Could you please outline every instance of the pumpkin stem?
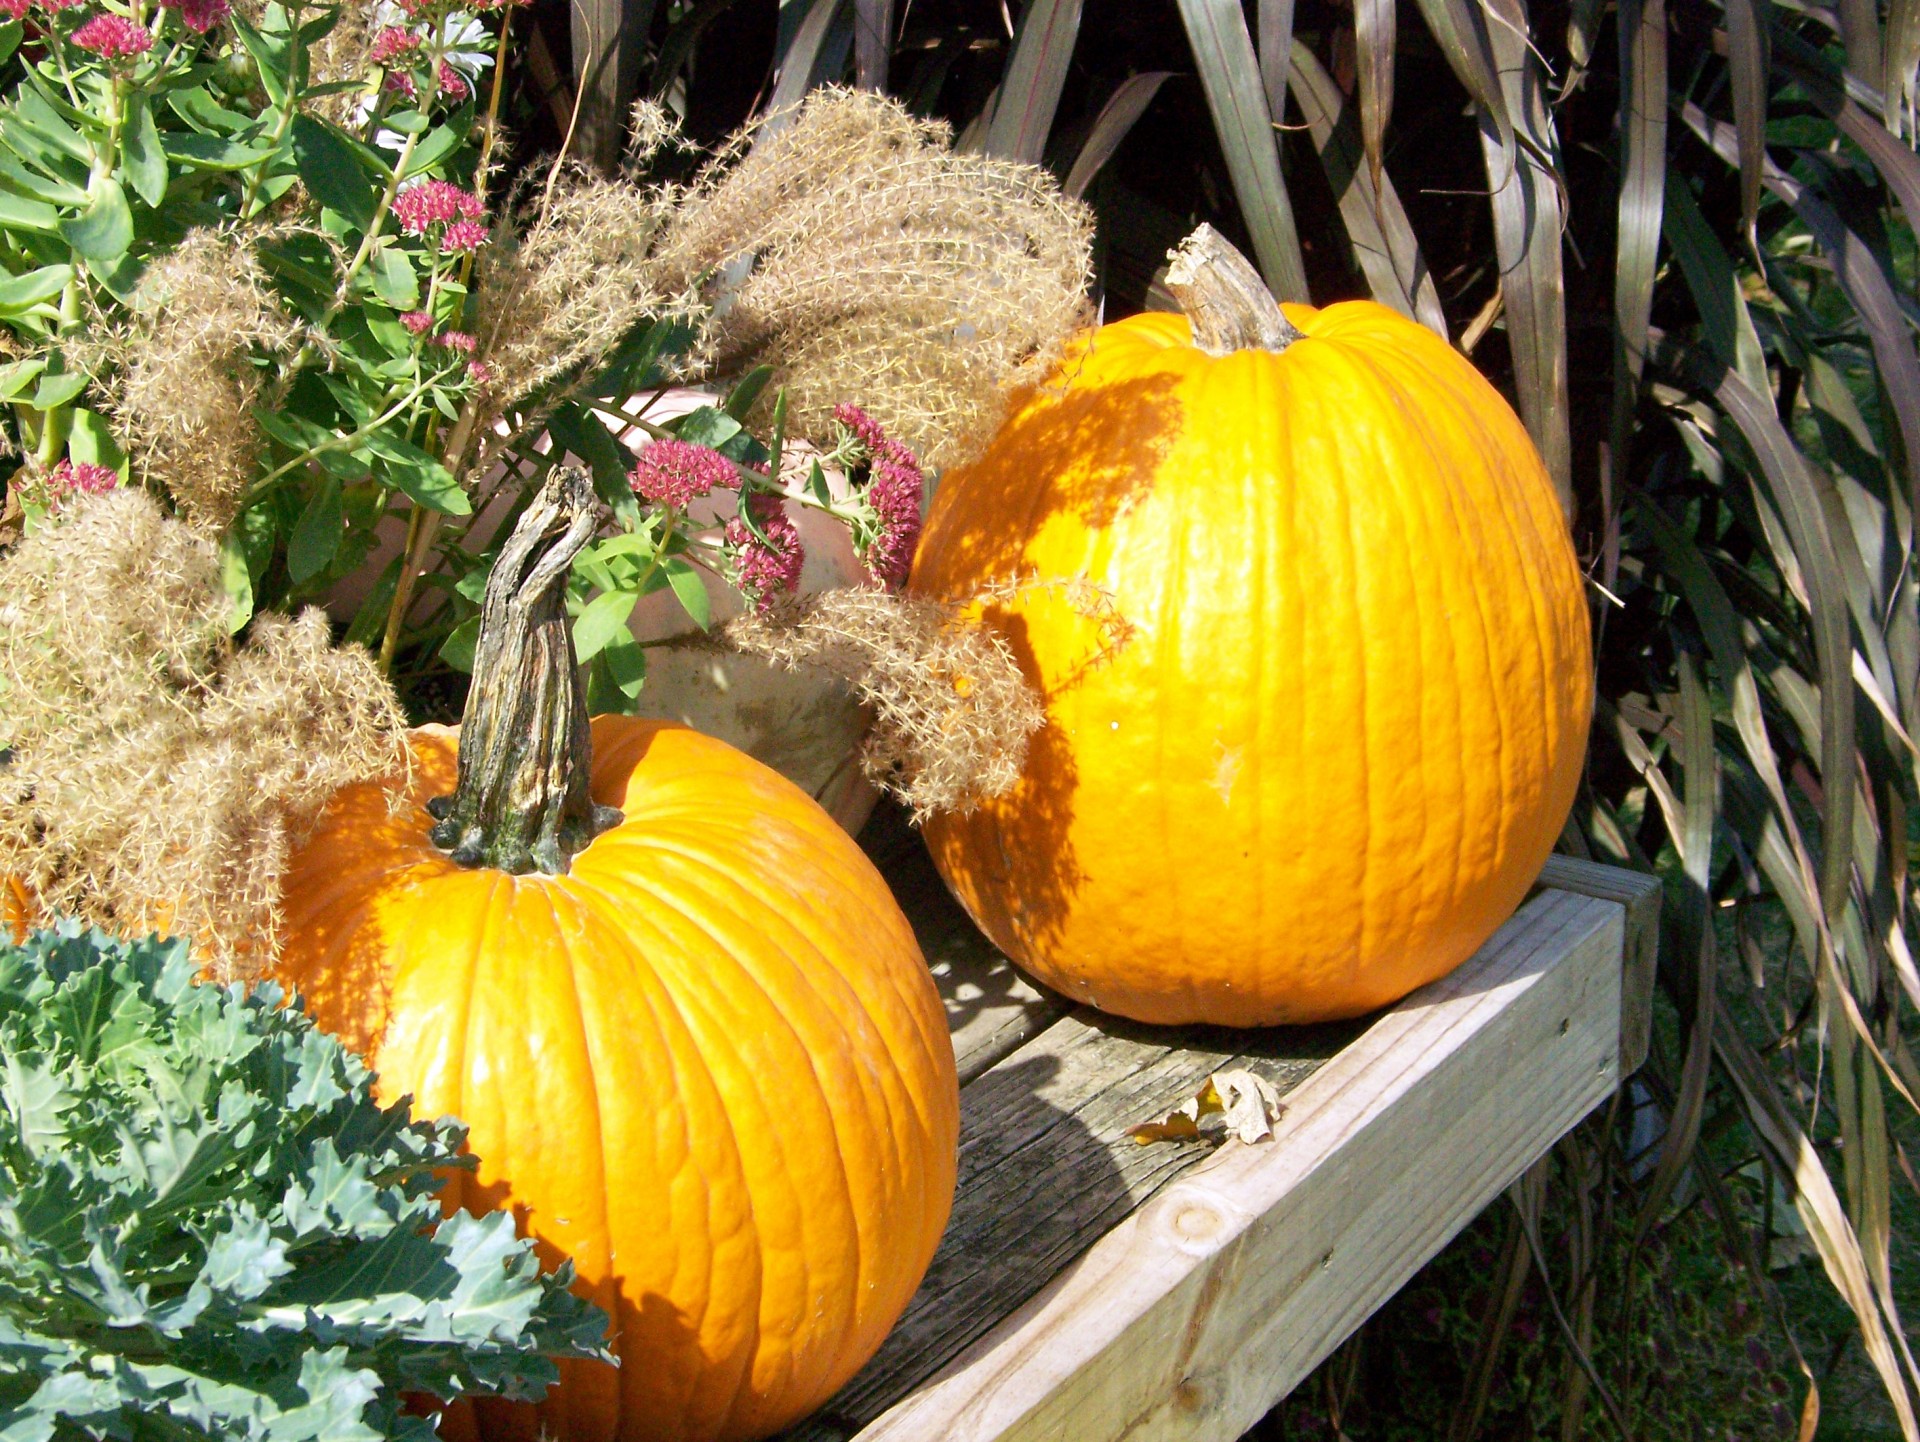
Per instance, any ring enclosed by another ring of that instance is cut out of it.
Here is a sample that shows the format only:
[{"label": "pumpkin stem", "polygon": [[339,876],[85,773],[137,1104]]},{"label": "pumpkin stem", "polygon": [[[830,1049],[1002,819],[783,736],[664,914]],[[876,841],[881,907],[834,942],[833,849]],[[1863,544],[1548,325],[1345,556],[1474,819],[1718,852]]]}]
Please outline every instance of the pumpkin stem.
[{"label": "pumpkin stem", "polygon": [[583,471],[566,466],[556,470],[521,517],[495,562],[484,591],[472,682],[460,730],[457,790],[426,805],[436,821],[430,839],[461,866],[494,868],[513,874],[566,874],[572,857],[601,832],[622,821],[620,811],[595,804],[590,797],[591,739],[585,699],[563,600],[569,569],[596,527],[592,486]]},{"label": "pumpkin stem", "polygon": [[1181,245],[1169,253],[1170,265],[1164,282],[1189,320],[1195,347],[1210,355],[1223,356],[1238,350],[1259,349],[1279,353],[1304,335],[1289,322],[1251,263],[1211,225],[1203,223]]}]

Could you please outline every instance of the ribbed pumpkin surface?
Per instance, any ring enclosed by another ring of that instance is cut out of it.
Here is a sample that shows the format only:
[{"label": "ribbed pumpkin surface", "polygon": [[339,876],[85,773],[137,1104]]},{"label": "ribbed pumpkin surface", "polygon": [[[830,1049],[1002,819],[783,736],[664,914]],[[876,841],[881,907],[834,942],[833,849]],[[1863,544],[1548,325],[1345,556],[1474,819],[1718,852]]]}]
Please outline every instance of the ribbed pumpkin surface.
[{"label": "ribbed pumpkin surface", "polygon": [[[1108,325],[1070,350],[1057,376],[1024,401],[980,461],[945,478],[930,517],[911,587],[947,598],[1030,581],[990,612],[1045,695],[1048,715],[1017,791],[964,817],[937,817],[925,833],[947,884],[996,944],[1052,986],[1100,1008],[1148,1021],[1255,1025],[1355,1015],[1391,1001],[1462,962],[1519,903],[1551,847],[1577,788],[1590,710],[1589,643],[1581,580],[1551,484],[1521,424],[1491,386],[1437,337],[1379,305],[1285,308],[1306,337],[1285,349],[1210,356],[1192,347],[1185,318],[1151,313]],[[1101,624],[1063,582],[1084,577],[1105,588],[1119,624]]]},{"label": "ribbed pumpkin surface", "polygon": [[463,1117],[481,1165],[457,1199],[473,1209],[509,1204],[551,1263],[572,1257],[587,1293],[612,1315],[622,1368],[574,1364],[542,1412],[505,1408],[482,1419],[487,1437],[704,1440],[763,1436],[819,1405],[875,1350],[919,1282],[946,1221],[955,1180],[958,1092],[943,1010],[910,929],[877,871],[821,809],[783,778],[725,745],[676,726],[606,717],[594,722],[593,798],[625,810],[625,823],[593,840],[563,878],[461,870],[428,843],[424,800],[454,789],[455,734],[438,727],[415,732],[411,805],[396,817],[373,786],[341,793],[288,879],[283,976],[316,1016],[377,1066],[383,1096],[413,1093],[417,1112]]}]

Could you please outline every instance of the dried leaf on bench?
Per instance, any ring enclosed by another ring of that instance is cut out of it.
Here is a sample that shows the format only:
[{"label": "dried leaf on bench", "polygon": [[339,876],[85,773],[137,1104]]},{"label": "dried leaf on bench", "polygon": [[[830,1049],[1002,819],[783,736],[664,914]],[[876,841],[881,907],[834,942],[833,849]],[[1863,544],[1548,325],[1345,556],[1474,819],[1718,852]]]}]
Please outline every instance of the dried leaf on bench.
[{"label": "dried leaf on bench", "polygon": [[1231,1136],[1250,1144],[1271,1138],[1272,1124],[1285,1112],[1278,1090],[1268,1081],[1243,1068],[1213,1073],[1198,1093],[1159,1121],[1130,1128],[1129,1135],[1142,1144],[1158,1141],[1199,1139],[1212,1134],[1200,1128],[1201,1117],[1222,1116],[1225,1124],[1223,1136]]}]

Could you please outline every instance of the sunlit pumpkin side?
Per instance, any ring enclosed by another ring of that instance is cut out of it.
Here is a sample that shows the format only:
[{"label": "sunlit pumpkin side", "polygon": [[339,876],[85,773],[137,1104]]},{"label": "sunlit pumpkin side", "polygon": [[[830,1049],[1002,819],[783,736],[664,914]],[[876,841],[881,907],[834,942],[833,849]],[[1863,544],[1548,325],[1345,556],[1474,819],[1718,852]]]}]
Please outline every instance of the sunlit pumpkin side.
[{"label": "sunlit pumpkin side", "polygon": [[379,1070],[382,1092],[467,1121],[479,1171],[454,1182],[457,1205],[511,1207],[550,1265],[571,1258],[584,1291],[609,1312],[622,1368],[565,1363],[562,1383],[540,1408],[451,1409],[443,1434],[588,1442],[701,1442],[766,1436],[818,1406],[873,1353],[917,1286],[946,1222],[955,1180],[958,1090],[943,1011],[910,929],[879,875],[843,831],[800,789],[725,744],[668,723],[599,717],[588,736],[560,596],[569,558],[590,531],[590,490],[576,474],[542,494],[497,562],[484,607],[473,697],[459,732],[429,726],[413,733],[411,781],[398,811],[374,785],[341,792],[288,874],[281,979]]},{"label": "sunlit pumpkin side", "polygon": [[1260,1025],[1356,1015],[1390,1002],[1459,965],[1517,907],[1555,842],[1579,782],[1591,704],[1588,616],[1580,574],[1553,486],[1519,419],[1469,362],[1425,328],[1373,302],[1278,307],[1239,255],[1208,230],[1177,254],[1171,281],[1188,313],[1131,316],[1080,338],[1052,377],[1023,400],[983,457],[942,481],[910,586],[939,597],[996,596],[988,610],[1045,696],[1048,718],[1013,794],[926,824],[929,846],[949,887],[998,946],[1050,985],[1090,1004],[1145,1021]]}]

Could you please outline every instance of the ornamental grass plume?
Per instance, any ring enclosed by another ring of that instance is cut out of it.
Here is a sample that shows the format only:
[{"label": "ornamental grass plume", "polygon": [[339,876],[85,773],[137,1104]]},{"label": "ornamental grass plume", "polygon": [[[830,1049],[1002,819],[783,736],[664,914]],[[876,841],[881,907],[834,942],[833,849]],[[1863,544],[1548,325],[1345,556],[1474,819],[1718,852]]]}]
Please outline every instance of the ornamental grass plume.
[{"label": "ornamental grass plume", "polygon": [[114,423],[141,478],[171,495],[182,518],[203,534],[218,535],[231,523],[255,474],[260,435],[251,411],[267,401],[255,357],[291,350],[301,330],[279,307],[251,246],[229,232],[204,228],[190,233],[175,250],[151,262],[132,299],[127,324],[105,333],[98,343],[102,361],[120,372],[110,388]]},{"label": "ornamental grass plume", "polygon": [[656,256],[659,284],[670,292],[704,282],[718,305],[706,346],[721,370],[768,362],[789,391],[789,420],[796,433],[823,445],[831,438],[834,405],[853,398],[930,465],[947,468],[969,456],[999,424],[1011,386],[1040,378],[1068,332],[1083,320],[1090,273],[1091,218],[1039,167],[952,151],[948,127],[914,118],[899,102],[871,93],[831,88],[815,92],[798,110],[747,132],[679,195]]},{"label": "ornamental grass plume", "polygon": [[479,339],[489,372],[486,394],[500,404],[515,401],[609,352],[641,320],[667,310],[669,298],[657,288],[649,256],[660,225],[661,202],[657,194],[625,180],[608,179],[581,168],[563,166],[536,202],[523,191],[494,230],[495,245],[480,272],[476,311],[482,319]]},{"label": "ornamental grass plume", "polygon": [[860,760],[866,774],[911,807],[917,820],[934,811],[970,811],[981,801],[1006,794],[1020,779],[1029,739],[1045,723],[1041,700],[1026,682],[1007,643],[992,629],[968,622],[962,607],[867,587],[827,591],[742,616],[725,627],[724,640],[735,648],[794,670],[813,665],[843,678],[876,714]]},{"label": "ornamental grass plume", "polygon": [[258,617],[244,646],[231,643],[215,545],[134,487],[75,499],[59,523],[39,529],[0,560],[0,852],[0,874],[19,878],[40,904],[126,935],[156,929],[194,936],[223,980],[259,973],[277,946],[277,904],[284,864],[335,789],[388,773],[404,762],[404,723],[396,700],[368,654],[356,647],[335,648],[323,614]]}]

